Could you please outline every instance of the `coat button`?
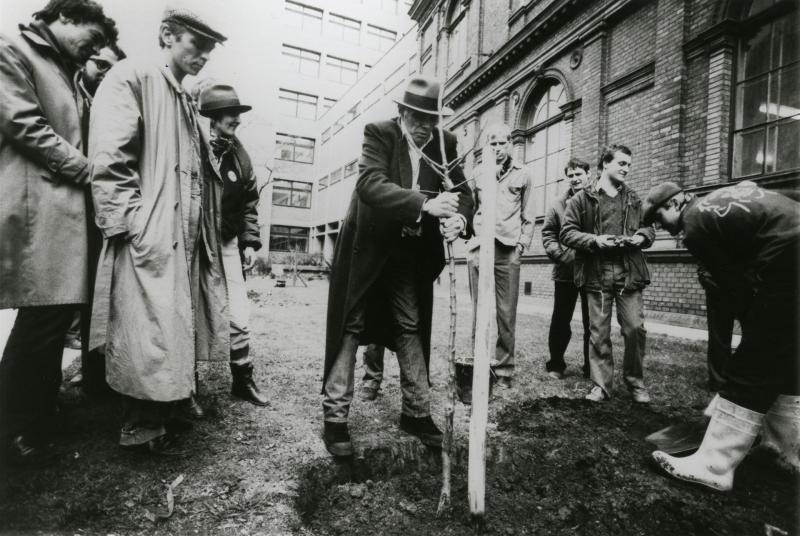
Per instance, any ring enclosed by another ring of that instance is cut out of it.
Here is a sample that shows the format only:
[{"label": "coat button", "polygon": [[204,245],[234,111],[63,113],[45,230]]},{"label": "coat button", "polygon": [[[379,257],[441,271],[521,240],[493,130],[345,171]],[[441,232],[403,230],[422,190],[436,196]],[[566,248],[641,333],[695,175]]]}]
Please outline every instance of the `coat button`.
[{"label": "coat button", "polygon": [[173,243],[173,249],[177,249],[178,245],[178,242],[176,241],[174,242]]}]

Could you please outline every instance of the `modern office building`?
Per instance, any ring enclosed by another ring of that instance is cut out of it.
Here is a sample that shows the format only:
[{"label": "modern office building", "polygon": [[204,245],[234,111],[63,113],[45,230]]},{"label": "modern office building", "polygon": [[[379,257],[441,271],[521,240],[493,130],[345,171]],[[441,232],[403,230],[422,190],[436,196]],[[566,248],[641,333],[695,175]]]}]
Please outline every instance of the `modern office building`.
[{"label": "modern office building", "polygon": [[271,130],[274,134],[274,148],[271,179],[262,198],[260,213],[263,243],[268,244],[272,262],[281,262],[286,253],[313,253],[315,249],[311,246],[312,212],[318,204],[313,185],[319,174],[323,137],[319,124],[331,116],[328,112],[356,82],[368,76],[374,65],[414,26],[407,14],[410,2],[402,0],[284,0],[274,9],[274,19],[266,31],[274,31],[273,79],[274,105],[268,112]]}]

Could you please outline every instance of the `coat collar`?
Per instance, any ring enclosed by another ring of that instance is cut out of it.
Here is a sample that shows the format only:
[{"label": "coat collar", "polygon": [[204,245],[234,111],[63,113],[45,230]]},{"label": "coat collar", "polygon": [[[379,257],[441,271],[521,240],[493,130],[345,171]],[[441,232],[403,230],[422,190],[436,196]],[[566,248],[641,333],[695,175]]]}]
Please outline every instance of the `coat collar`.
[{"label": "coat collar", "polygon": [[27,26],[20,24],[18,26],[21,36],[33,46],[39,49],[41,53],[51,56],[59,65],[66,75],[68,79],[72,82],[76,66],[68,57],[61,47],[60,47],[46,24],[38,20],[34,20]]}]

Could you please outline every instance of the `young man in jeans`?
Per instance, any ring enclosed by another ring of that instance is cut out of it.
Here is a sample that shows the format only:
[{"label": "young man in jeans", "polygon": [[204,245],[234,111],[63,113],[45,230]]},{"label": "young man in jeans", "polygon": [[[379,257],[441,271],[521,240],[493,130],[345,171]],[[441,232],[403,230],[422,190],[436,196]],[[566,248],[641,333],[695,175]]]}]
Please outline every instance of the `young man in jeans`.
[{"label": "young man in jeans", "polygon": [[631,166],[631,150],[622,145],[610,145],[603,150],[599,162],[600,176],[596,185],[580,192],[568,203],[560,236],[561,242],[567,246],[575,249],[575,284],[586,291],[589,308],[590,330],[590,378],[595,384],[586,398],[595,402],[610,399],[613,389],[613,361],[611,341],[611,308],[616,303],[617,315],[625,345],[623,364],[624,380],[636,403],[647,403],[651,399],[644,385],[642,365],[645,351],[646,333],[644,323],[642,290],[650,283],[649,271],[641,250],[650,246],[654,238],[653,228],[642,224],[642,203],[638,196],[626,183]]},{"label": "young man in jeans", "polygon": [[585,290],[577,287],[574,281],[574,266],[575,254],[574,250],[561,244],[559,236],[567,203],[579,192],[585,188],[590,179],[589,173],[590,165],[582,160],[572,157],[565,168],[565,173],[570,187],[548,210],[542,232],[542,239],[546,254],[555,264],[552,275],[554,283],[554,304],[548,339],[550,359],[546,364],[548,375],[555,379],[563,379],[566,366],[564,355],[572,335],[570,326],[577,299],[580,294],[583,329],[583,376],[589,378],[589,326],[588,307]]}]

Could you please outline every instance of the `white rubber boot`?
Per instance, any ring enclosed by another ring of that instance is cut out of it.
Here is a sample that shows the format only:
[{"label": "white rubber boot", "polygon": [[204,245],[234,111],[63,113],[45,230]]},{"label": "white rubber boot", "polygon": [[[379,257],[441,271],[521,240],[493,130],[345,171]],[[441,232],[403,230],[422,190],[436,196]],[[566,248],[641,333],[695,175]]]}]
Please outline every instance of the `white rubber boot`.
[{"label": "white rubber boot", "polygon": [[689,456],[680,458],[658,451],[652,453],[653,460],[668,474],[679,479],[704,485],[716,490],[727,491],[732,488],[734,471],[747,454],[761,428],[764,415],[747,409],[720,397],[716,399],[712,417],[701,445],[695,453]]},{"label": "white rubber boot", "polygon": [[796,473],[800,473],[800,396],[779,395],[763,419],[762,440],[761,446],[777,453],[779,462],[783,464]]}]

